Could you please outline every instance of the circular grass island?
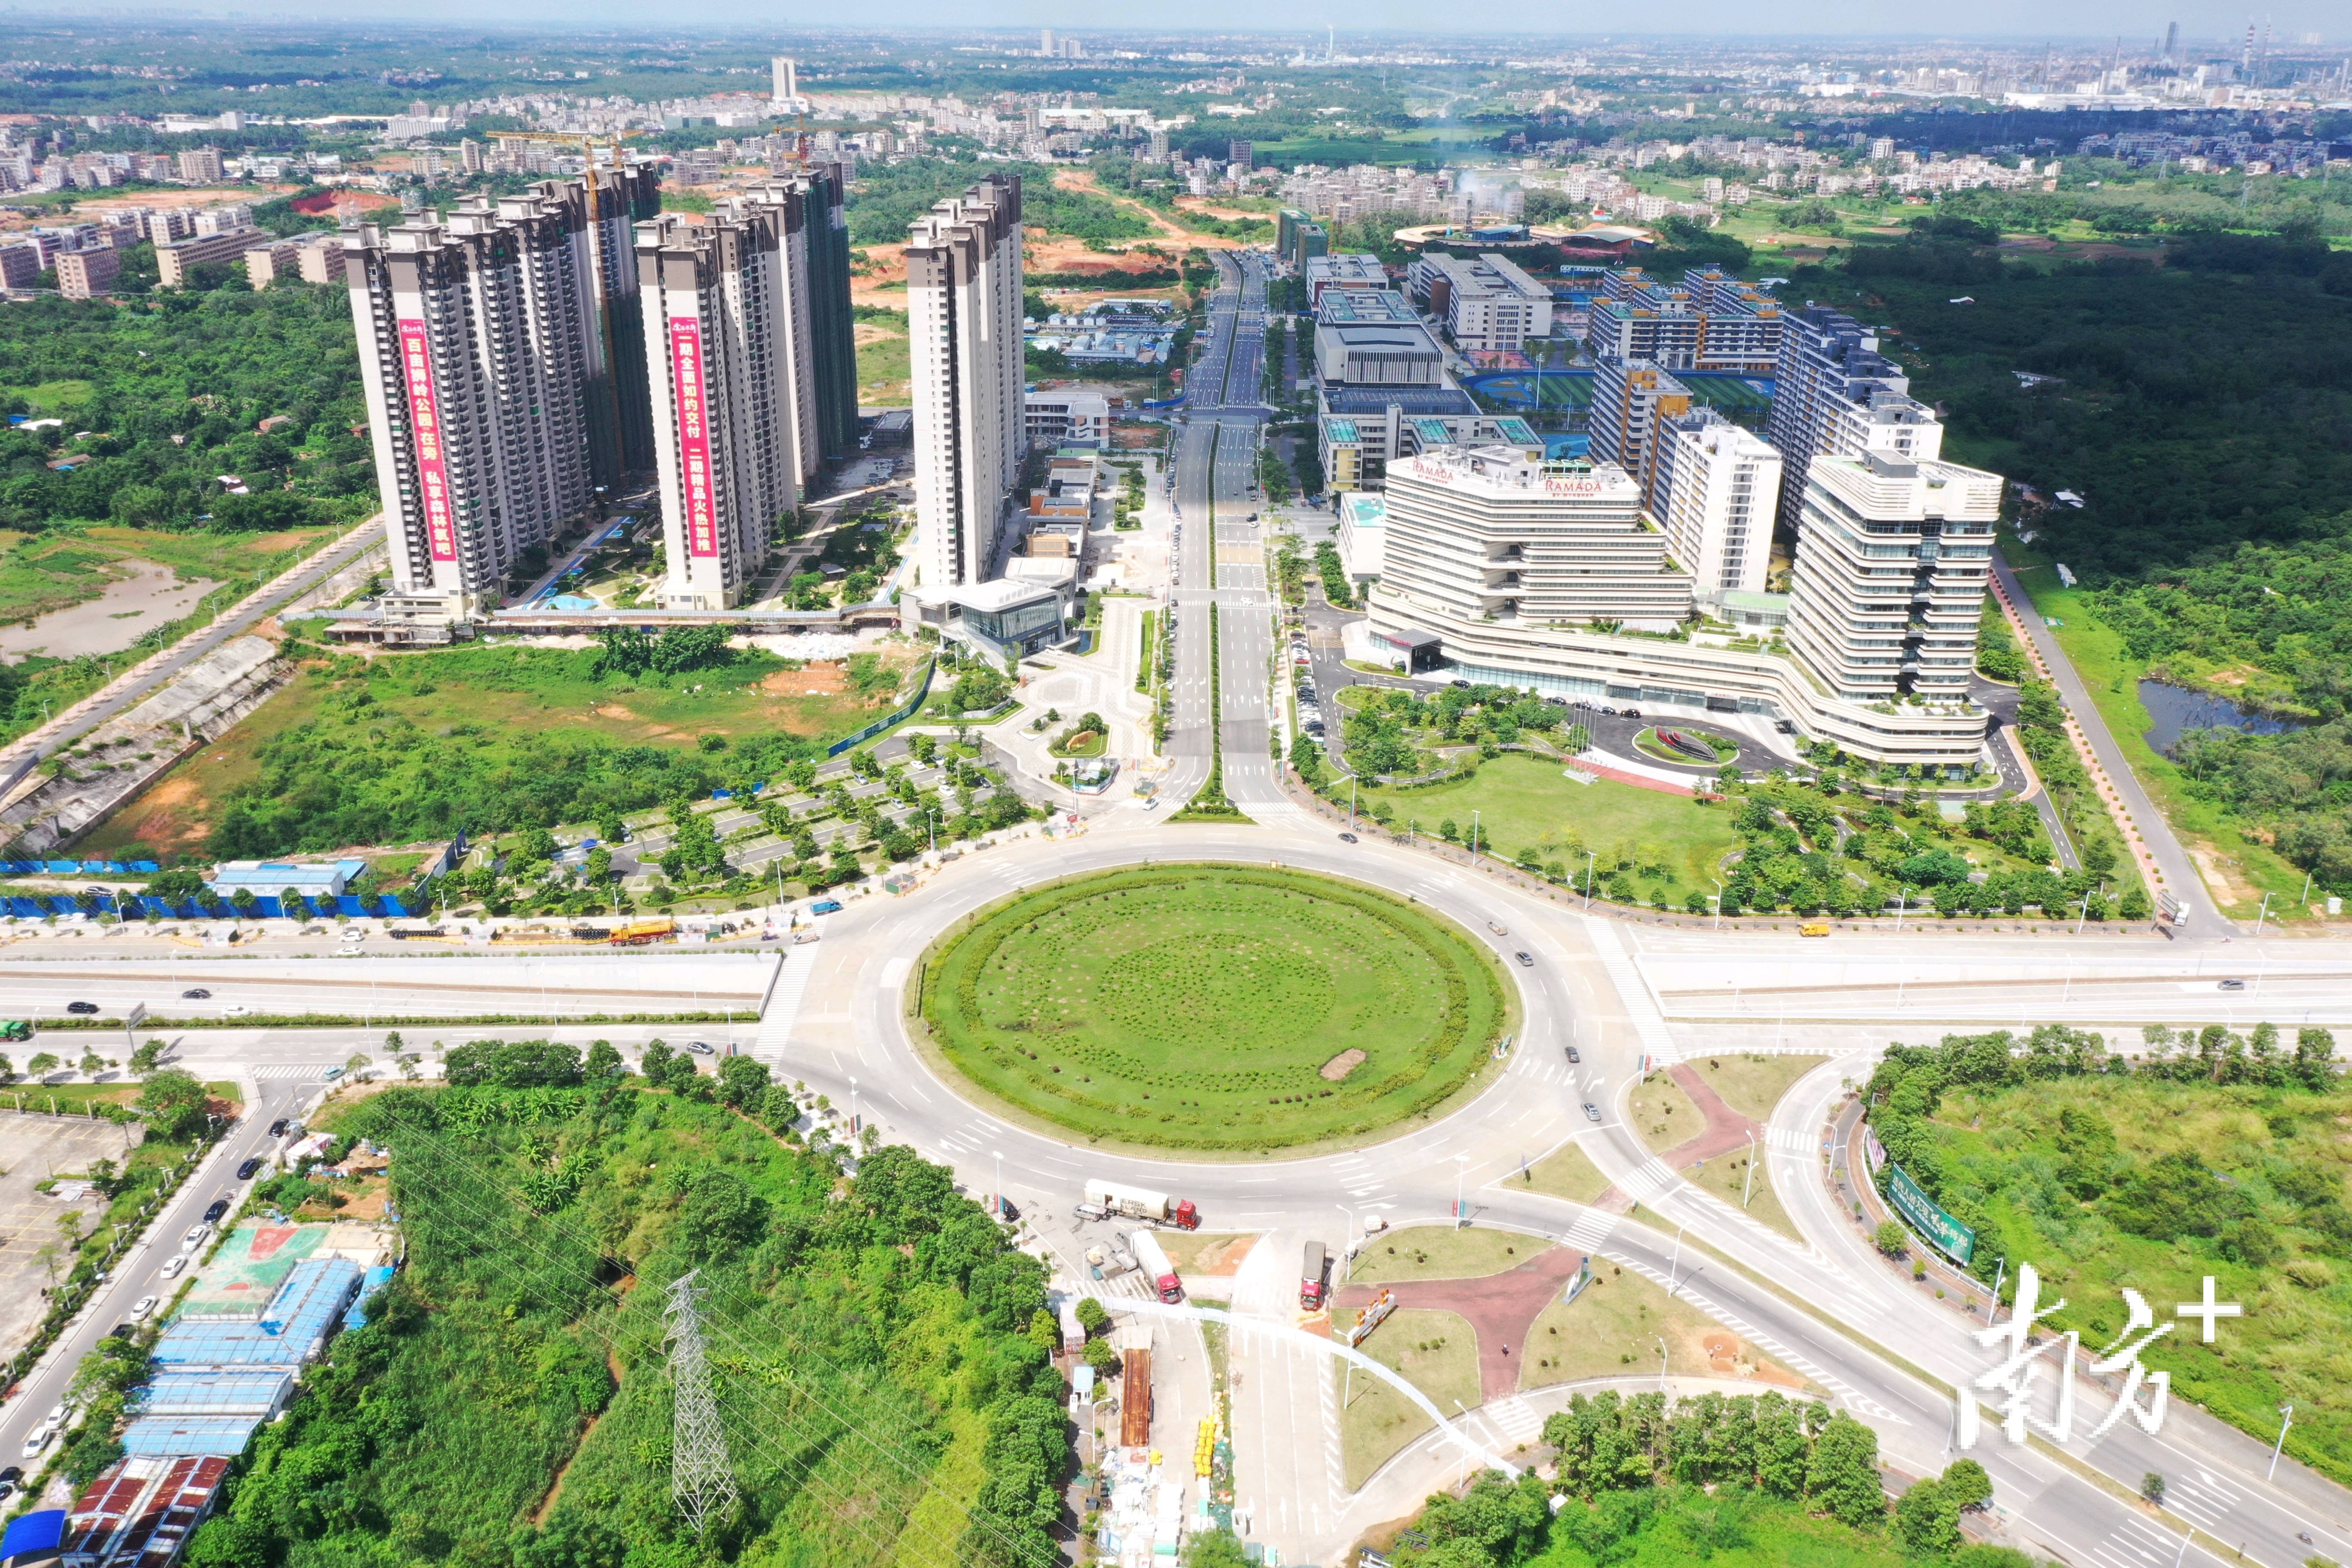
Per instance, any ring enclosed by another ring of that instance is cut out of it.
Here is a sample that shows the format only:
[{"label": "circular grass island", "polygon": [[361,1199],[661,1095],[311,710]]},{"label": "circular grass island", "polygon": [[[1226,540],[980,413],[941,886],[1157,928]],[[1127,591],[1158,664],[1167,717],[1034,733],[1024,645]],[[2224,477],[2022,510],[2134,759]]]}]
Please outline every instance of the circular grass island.
[{"label": "circular grass island", "polygon": [[1173,863],[1089,875],[1029,889],[979,911],[941,937],[924,957],[908,1000],[919,1042],[1019,1120],[1075,1133],[1097,1145],[1239,1155],[1343,1146],[1435,1110],[1475,1085],[1517,1015],[1517,993],[1497,961],[1463,929],[1423,907],[1346,880],[1288,869],[1213,863]]}]

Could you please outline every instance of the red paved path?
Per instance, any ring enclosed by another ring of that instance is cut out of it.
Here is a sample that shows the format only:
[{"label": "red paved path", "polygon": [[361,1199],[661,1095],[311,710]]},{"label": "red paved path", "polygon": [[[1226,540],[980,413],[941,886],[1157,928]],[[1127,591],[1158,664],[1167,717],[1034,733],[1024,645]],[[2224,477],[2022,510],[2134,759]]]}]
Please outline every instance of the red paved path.
[{"label": "red paved path", "polygon": [[[1529,1328],[1543,1308],[1558,1298],[1582,1263],[1584,1255],[1571,1248],[1555,1247],[1511,1270],[1488,1277],[1400,1282],[1388,1285],[1399,1307],[1452,1311],[1467,1319],[1477,1336],[1482,1402],[1490,1402],[1517,1393],[1518,1365]],[[1333,1320],[1345,1324],[1383,1287],[1351,1283],[1335,1292]]]},{"label": "red paved path", "polygon": [[1678,1063],[1669,1070],[1675,1081],[1685,1090],[1706,1121],[1704,1131],[1660,1156],[1668,1166],[1680,1171],[1698,1162],[1747,1147],[1751,1132],[1761,1145],[1763,1127],[1731,1109],[1691,1066]]}]

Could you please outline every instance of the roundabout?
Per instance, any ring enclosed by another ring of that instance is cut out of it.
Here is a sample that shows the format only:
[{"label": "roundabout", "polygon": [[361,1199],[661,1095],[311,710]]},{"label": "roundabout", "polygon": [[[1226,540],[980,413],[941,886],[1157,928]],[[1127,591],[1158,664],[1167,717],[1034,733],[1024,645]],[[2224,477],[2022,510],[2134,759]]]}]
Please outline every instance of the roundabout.
[{"label": "roundabout", "polygon": [[1404,1122],[1433,1116],[1489,1078],[1496,1043],[1519,1026],[1517,992],[1486,946],[1431,909],[1355,882],[1289,868],[1209,861],[1128,867],[1031,887],[972,912],[931,944],[908,992],[908,1026],[935,1065],[1003,1112],[1109,1149],[1216,1156],[1327,1151],[1380,1139]]}]

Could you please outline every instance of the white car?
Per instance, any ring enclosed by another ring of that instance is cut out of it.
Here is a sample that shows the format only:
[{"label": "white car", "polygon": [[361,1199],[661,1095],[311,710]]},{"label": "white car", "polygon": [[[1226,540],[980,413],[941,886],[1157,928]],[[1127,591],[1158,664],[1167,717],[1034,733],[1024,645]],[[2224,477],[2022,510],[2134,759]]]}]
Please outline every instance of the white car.
[{"label": "white car", "polygon": [[31,1434],[24,1444],[21,1457],[26,1460],[35,1459],[44,1451],[55,1435],[52,1429],[43,1426]]},{"label": "white car", "polygon": [[361,956],[361,949],[352,945],[347,945],[337,948],[335,956],[343,957]]},{"label": "white car", "polygon": [[201,1224],[187,1231],[183,1237],[183,1247],[191,1252],[199,1247],[210,1233],[210,1226]]},{"label": "white car", "polygon": [[340,939],[345,942],[358,942],[365,941],[366,933],[360,927],[345,928],[340,934]]},{"label": "white car", "polygon": [[161,1271],[163,1277],[167,1279],[174,1279],[186,1268],[189,1259],[185,1254],[180,1254],[173,1257],[164,1263]]},{"label": "white car", "polygon": [[131,1314],[133,1321],[142,1321],[152,1314],[158,1304],[158,1298],[151,1295],[140,1299],[131,1308]]},{"label": "white car", "polygon": [[249,1014],[250,1008],[245,1005],[237,1004],[230,1004],[223,1008],[224,1016],[242,1016]]}]

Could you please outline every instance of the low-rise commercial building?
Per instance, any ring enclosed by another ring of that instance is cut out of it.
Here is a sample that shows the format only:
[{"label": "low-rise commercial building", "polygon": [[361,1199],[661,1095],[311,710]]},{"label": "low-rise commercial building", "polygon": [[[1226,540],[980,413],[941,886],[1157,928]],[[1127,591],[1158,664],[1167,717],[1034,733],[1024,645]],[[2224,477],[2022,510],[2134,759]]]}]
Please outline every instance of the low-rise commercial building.
[{"label": "low-rise commercial building", "polygon": [[1343,567],[1350,580],[1360,589],[1378,580],[1382,574],[1385,546],[1387,500],[1382,493],[1360,492],[1339,496],[1335,510],[1337,518],[1336,544]]},{"label": "low-rise commercial building", "polygon": [[160,285],[168,288],[184,288],[191,282],[192,268],[201,265],[241,259],[247,249],[263,237],[261,230],[247,226],[155,246]]},{"label": "low-rise commercial building", "polygon": [[1107,448],[1109,443],[1111,413],[1108,397],[1099,392],[1074,389],[1052,389],[1027,393],[1024,397],[1024,432],[1030,444],[1058,447],[1075,443],[1086,443]]},{"label": "low-rise commercial building", "polygon": [[66,298],[86,300],[108,294],[121,268],[121,252],[109,246],[96,248],[61,253],[57,258],[56,268],[59,291]]},{"label": "low-rise commercial building", "polygon": [[1306,282],[1310,310],[1318,308],[1326,292],[1333,289],[1388,290],[1391,283],[1379,258],[1367,252],[1309,256],[1301,264],[1301,271]]}]

